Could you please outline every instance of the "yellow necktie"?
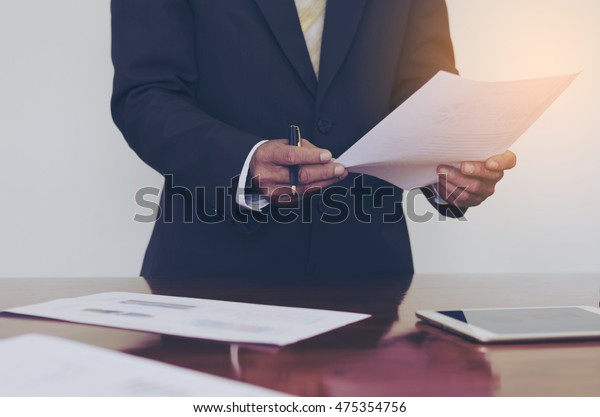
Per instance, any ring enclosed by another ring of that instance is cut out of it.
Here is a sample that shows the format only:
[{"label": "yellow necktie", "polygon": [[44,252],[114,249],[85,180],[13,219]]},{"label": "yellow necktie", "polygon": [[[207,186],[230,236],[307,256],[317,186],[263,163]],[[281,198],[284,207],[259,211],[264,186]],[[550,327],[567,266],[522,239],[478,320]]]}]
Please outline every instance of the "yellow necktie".
[{"label": "yellow necktie", "polygon": [[325,17],[325,12],[327,0],[295,0],[296,7],[298,12],[302,29],[315,73],[318,79],[319,72],[321,49],[323,32]]}]

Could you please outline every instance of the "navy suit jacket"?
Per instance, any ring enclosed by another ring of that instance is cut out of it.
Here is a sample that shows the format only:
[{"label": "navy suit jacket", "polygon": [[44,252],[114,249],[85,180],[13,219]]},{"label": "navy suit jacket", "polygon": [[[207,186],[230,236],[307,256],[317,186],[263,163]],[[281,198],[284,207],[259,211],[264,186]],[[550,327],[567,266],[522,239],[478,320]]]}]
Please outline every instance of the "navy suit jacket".
[{"label": "navy suit jacket", "polygon": [[[298,124],[305,138],[339,156],[441,69],[456,73],[445,0],[328,0],[318,81],[313,70],[293,0],[112,0],[113,59],[115,70],[112,116],[132,149],[149,165],[167,177],[159,215],[145,257],[141,275],[154,280],[228,278],[302,283],[334,279],[360,279],[413,274],[413,265],[406,222],[401,213],[401,190],[373,177],[351,175],[331,195],[321,194],[288,211],[250,216],[238,207],[231,193],[237,186],[236,179],[251,148],[262,139],[285,138],[290,124]],[[355,192],[354,181],[369,192]]]}]

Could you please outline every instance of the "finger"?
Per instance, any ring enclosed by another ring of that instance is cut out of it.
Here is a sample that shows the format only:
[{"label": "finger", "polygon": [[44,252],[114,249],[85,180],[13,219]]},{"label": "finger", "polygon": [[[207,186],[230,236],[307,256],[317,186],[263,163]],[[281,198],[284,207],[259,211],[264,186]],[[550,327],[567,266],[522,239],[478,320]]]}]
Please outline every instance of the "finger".
[{"label": "finger", "polygon": [[300,187],[299,191],[301,195],[310,195],[319,192],[324,188],[329,187],[347,178],[350,173],[346,172],[341,177],[329,180],[316,182],[305,186]]},{"label": "finger", "polygon": [[346,172],[341,177],[328,180],[320,181],[307,185],[300,185],[297,190],[297,193],[294,195],[290,186],[288,185],[278,186],[274,186],[264,190],[263,194],[269,198],[270,202],[275,205],[284,207],[293,205],[297,203],[298,198],[311,195],[321,191],[322,189],[333,185],[347,178],[350,173]]},{"label": "finger", "polygon": [[305,165],[300,167],[299,174],[299,184],[306,185],[317,182],[336,179],[347,173],[346,169],[343,165],[332,163],[322,165]]},{"label": "finger", "polygon": [[456,185],[449,182],[444,179],[440,179],[438,186],[438,191],[440,195],[445,201],[450,202],[455,200],[459,200],[461,196],[468,192],[463,188],[459,187]]},{"label": "finger", "polygon": [[471,207],[479,205],[491,195],[481,194],[476,194],[462,186],[443,179],[441,179],[438,186],[440,194],[446,201],[460,207]]},{"label": "finger", "polygon": [[484,197],[488,197],[495,193],[495,189],[496,181],[483,179],[476,177],[472,177],[462,174],[462,172],[455,168],[450,167],[441,170],[440,177],[440,183],[449,182],[467,191],[471,194],[479,195]]},{"label": "finger", "polygon": [[253,179],[254,183],[268,185],[268,184],[275,185],[273,184],[289,185],[290,179],[290,175],[289,168],[287,167],[276,165],[268,164],[260,167],[257,172],[253,174]]},{"label": "finger", "polygon": [[454,206],[461,208],[466,208],[478,206],[484,202],[485,198],[475,195],[471,194],[466,190],[453,184],[449,183],[444,184],[440,183],[439,188],[440,195],[445,199],[445,201]]},{"label": "finger", "polygon": [[501,171],[513,169],[517,163],[517,158],[515,154],[510,151],[506,151],[504,154],[495,156],[490,158],[486,161],[485,165],[489,170],[496,171]]},{"label": "finger", "polygon": [[330,162],[332,158],[332,155],[330,151],[314,147],[315,148],[307,147],[296,147],[287,145],[285,146],[281,146],[276,148],[271,156],[270,161],[275,164],[287,166],[315,164],[321,164]]},{"label": "finger", "polygon": [[490,181],[499,182],[504,176],[504,171],[494,171],[487,169],[485,163],[479,162],[463,162],[459,169],[449,166],[442,165],[438,167],[438,173],[442,174],[446,172],[448,173],[456,170],[456,172],[461,173],[463,176],[476,178],[485,180]]},{"label": "finger", "polygon": [[302,138],[301,143],[301,147],[308,148],[317,148],[317,146],[316,146],[309,141],[308,139]]}]

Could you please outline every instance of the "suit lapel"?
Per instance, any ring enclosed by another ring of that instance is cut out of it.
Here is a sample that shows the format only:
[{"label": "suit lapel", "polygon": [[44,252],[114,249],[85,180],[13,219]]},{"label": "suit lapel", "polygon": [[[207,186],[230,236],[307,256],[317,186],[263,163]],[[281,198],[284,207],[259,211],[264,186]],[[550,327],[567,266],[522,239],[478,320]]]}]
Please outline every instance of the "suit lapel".
[{"label": "suit lapel", "polygon": [[326,12],[326,18],[323,36],[318,91],[318,99],[322,98],[342,64],[349,50],[362,17],[363,11],[367,0],[328,0]]},{"label": "suit lapel", "polygon": [[308,89],[314,95],[316,95],[317,85],[317,81],[304,38],[300,24],[298,14],[293,0],[255,0],[284,53],[293,66]]}]

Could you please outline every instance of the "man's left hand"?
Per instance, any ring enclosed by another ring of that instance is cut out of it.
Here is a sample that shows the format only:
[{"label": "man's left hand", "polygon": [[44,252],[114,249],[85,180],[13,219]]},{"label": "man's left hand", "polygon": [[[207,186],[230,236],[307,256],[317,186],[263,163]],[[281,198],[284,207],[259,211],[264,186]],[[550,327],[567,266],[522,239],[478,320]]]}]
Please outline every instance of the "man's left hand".
[{"label": "man's left hand", "polygon": [[439,182],[438,183],[438,189],[440,196],[450,204],[460,208],[466,208],[478,206],[494,194],[496,185],[504,176],[505,171],[514,168],[517,162],[516,155],[508,150],[504,154],[493,157],[484,162],[462,162],[460,169],[443,165],[438,167]]}]

